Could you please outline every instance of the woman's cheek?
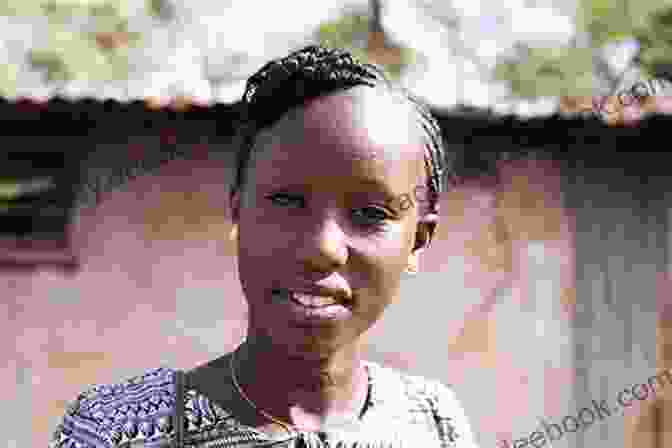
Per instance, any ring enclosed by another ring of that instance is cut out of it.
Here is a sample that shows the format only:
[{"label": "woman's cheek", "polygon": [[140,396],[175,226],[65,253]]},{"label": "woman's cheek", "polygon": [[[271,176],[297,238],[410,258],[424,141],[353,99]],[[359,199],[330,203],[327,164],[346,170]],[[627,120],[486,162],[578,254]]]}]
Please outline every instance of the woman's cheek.
[{"label": "woman's cheek", "polygon": [[[381,293],[385,288],[384,284],[389,282],[396,283],[398,279],[400,282],[402,272],[406,269],[410,250],[406,245],[397,242],[393,244],[384,245],[380,244],[370,244],[366,247],[360,246],[357,252],[359,255],[358,260],[362,265],[363,270],[371,281],[377,283],[376,288]],[[389,286],[394,287],[391,283]]]},{"label": "woman's cheek", "polygon": [[241,230],[244,229],[241,233],[242,241],[248,249],[248,252],[257,252],[261,251],[267,255],[270,249],[280,248],[287,245],[286,239],[292,238],[294,232],[287,229],[287,227],[278,222],[278,219],[270,216],[266,213],[258,212],[257,213],[249,214],[242,219],[240,224]]},{"label": "woman's cheek", "polygon": [[359,247],[361,251],[373,256],[394,257],[406,252],[413,246],[415,236],[415,232],[409,232],[404,222],[393,222],[385,225],[385,226],[365,234],[356,236],[353,240]]}]

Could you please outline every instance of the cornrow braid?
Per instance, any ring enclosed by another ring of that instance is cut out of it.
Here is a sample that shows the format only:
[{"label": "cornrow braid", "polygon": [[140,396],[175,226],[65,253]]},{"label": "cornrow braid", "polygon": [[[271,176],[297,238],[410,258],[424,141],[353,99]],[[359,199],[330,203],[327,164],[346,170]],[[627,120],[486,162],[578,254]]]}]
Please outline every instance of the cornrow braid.
[{"label": "cornrow braid", "polygon": [[245,182],[245,168],[249,160],[254,141],[259,132],[279,120],[283,114],[311,99],[350,88],[363,85],[371,87],[383,86],[393,93],[399,94],[409,102],[417,113],[419,122],[427,137],[425,161],[428,176],[427,187],[429,194],[427,198],[430,211],[438,213],[438,194],[444,191],[444,177],[453,178],[452,172],[449,172],[440,127],[428,108],[416,97],[402,87],[393,84],[378,66],[359,62],[346,50],[326,47],[318,45],[309,45],[282,58],[270,61],[248,79],[241,104],[240,119],[238,130],[241,146],[237,161],[236,176],[233,191],[239,189]]}]

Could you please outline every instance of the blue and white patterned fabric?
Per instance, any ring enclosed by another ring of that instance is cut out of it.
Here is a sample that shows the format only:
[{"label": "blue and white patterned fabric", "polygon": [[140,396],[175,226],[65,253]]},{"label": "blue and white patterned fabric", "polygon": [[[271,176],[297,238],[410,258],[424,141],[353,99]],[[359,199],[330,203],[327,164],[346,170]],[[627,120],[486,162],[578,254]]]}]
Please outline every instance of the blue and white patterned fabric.
[{"label": "blue and white patterned fabric", "polygon": [[[463,409],[452,390],[439,382],[405,374],[379,364],[366,361],[365,365],[369,373],[369,393],[366,408],[356,426],[323,432],[298,432],[290,437],[277,438],[242,424],[220,403],[216,403],[190,385],[184,388],[184,429],[183,448],[306,447],[379,447],[476,448],[473,434]],[[54,432],[48,448],[174,448],[176,436],[175,425],[176,369],[160,367],[117,384],[95,386],[80,394],[70,405],[61,422]]]}]

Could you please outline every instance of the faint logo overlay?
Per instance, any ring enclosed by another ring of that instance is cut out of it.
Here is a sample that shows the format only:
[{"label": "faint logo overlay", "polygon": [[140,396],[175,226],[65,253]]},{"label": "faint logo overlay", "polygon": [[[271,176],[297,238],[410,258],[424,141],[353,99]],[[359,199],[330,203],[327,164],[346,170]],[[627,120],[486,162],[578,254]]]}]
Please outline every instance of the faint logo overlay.
[{"label": "faint logo overlay", "polygon": [[665,79],[654,79],[637,81],[630,86],[619,91],[614,95],[610,95],[587,97],[562,97],[560,104],[560,111],[565,113],[595,116],[610,125],[628,125],[635,124],[647,114],[656,112],[663,113],[672,113],[672,102],[670,101],[672,92],[672,81]]},{"label": "faint logo overlay", "polygon": [[414,201],[410,193],[404,193],[388,203],[394,208],[403,212],[411,208],[415,207],[416,203],[424,203],[438,200],[438,194],[432,191],[426,186],[419,185],[415,187],[413,191]]}]

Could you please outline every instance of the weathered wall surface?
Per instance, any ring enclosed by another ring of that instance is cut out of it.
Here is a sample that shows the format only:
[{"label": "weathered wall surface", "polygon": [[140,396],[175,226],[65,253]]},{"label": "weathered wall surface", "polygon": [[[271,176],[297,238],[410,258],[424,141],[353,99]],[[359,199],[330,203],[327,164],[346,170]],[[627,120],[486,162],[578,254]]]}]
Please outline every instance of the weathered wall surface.
[{"label": "weathered wall surface", "polygon": [[[559,446],[589,447],[596,446],[659,447],[668,446],[662,441],[664,425],[662,413],[665,395],[669,396],[670,378],[661,378],[664,384],[648,380],[666,367],[663,338],[670,330],[665,330],[662,309],[669,301],[668,261],[669,245],[669,186],[664,178],[636,178],[625,176],[622,168],[592,169],[569,172],[565,178],[566,204],[575,211],[577,272],[576,281],[577,308],[573,326],[576,376],[575,383],[576,414],[583,407],[592,407],[591,400],[605,400],[612,415],[566,438],[572,440]],[[619,404],[619,394],[627,389],[620,397],[625,405]]]},{"label": "weathered wall surface", "polygon": [[[184,369],[233,349],[245,334],[246,305],[236,277],[234,247],[228,240],[229,227],[226,189],[231,170],[229,160],[170,161],[155,174],[134,180],[123,190],[105,195],[97,208],[84,209],[71,233],[83,268],[74,278],[43,270],[29,275],[0,273],[4,340],[15,342],[2,347],[2,359],[8,360],[0,370],[4,383],[17,386],[3,389],[0,400],[16,403],[5,411],[10,430],[3,436],[10,446],[43,446],[64,411],[65,403],[90,384],[112,382],[162,364]],[[483,447],[494,446],[497,440],[521,437],[535,429],[539,416],[564,414],[570,409],[574,376],[571,325],[575,299],[571,224],[561,205],[559,172],[552,162],[522,162],[501,168],[502,185],[495,190],[488,179],[468,184],[442,198],[442,223],[437,240],[422,261],[420,274],[404,280],[401,296],[370,334],[369,359],[453,384],[464,403]]]}]

